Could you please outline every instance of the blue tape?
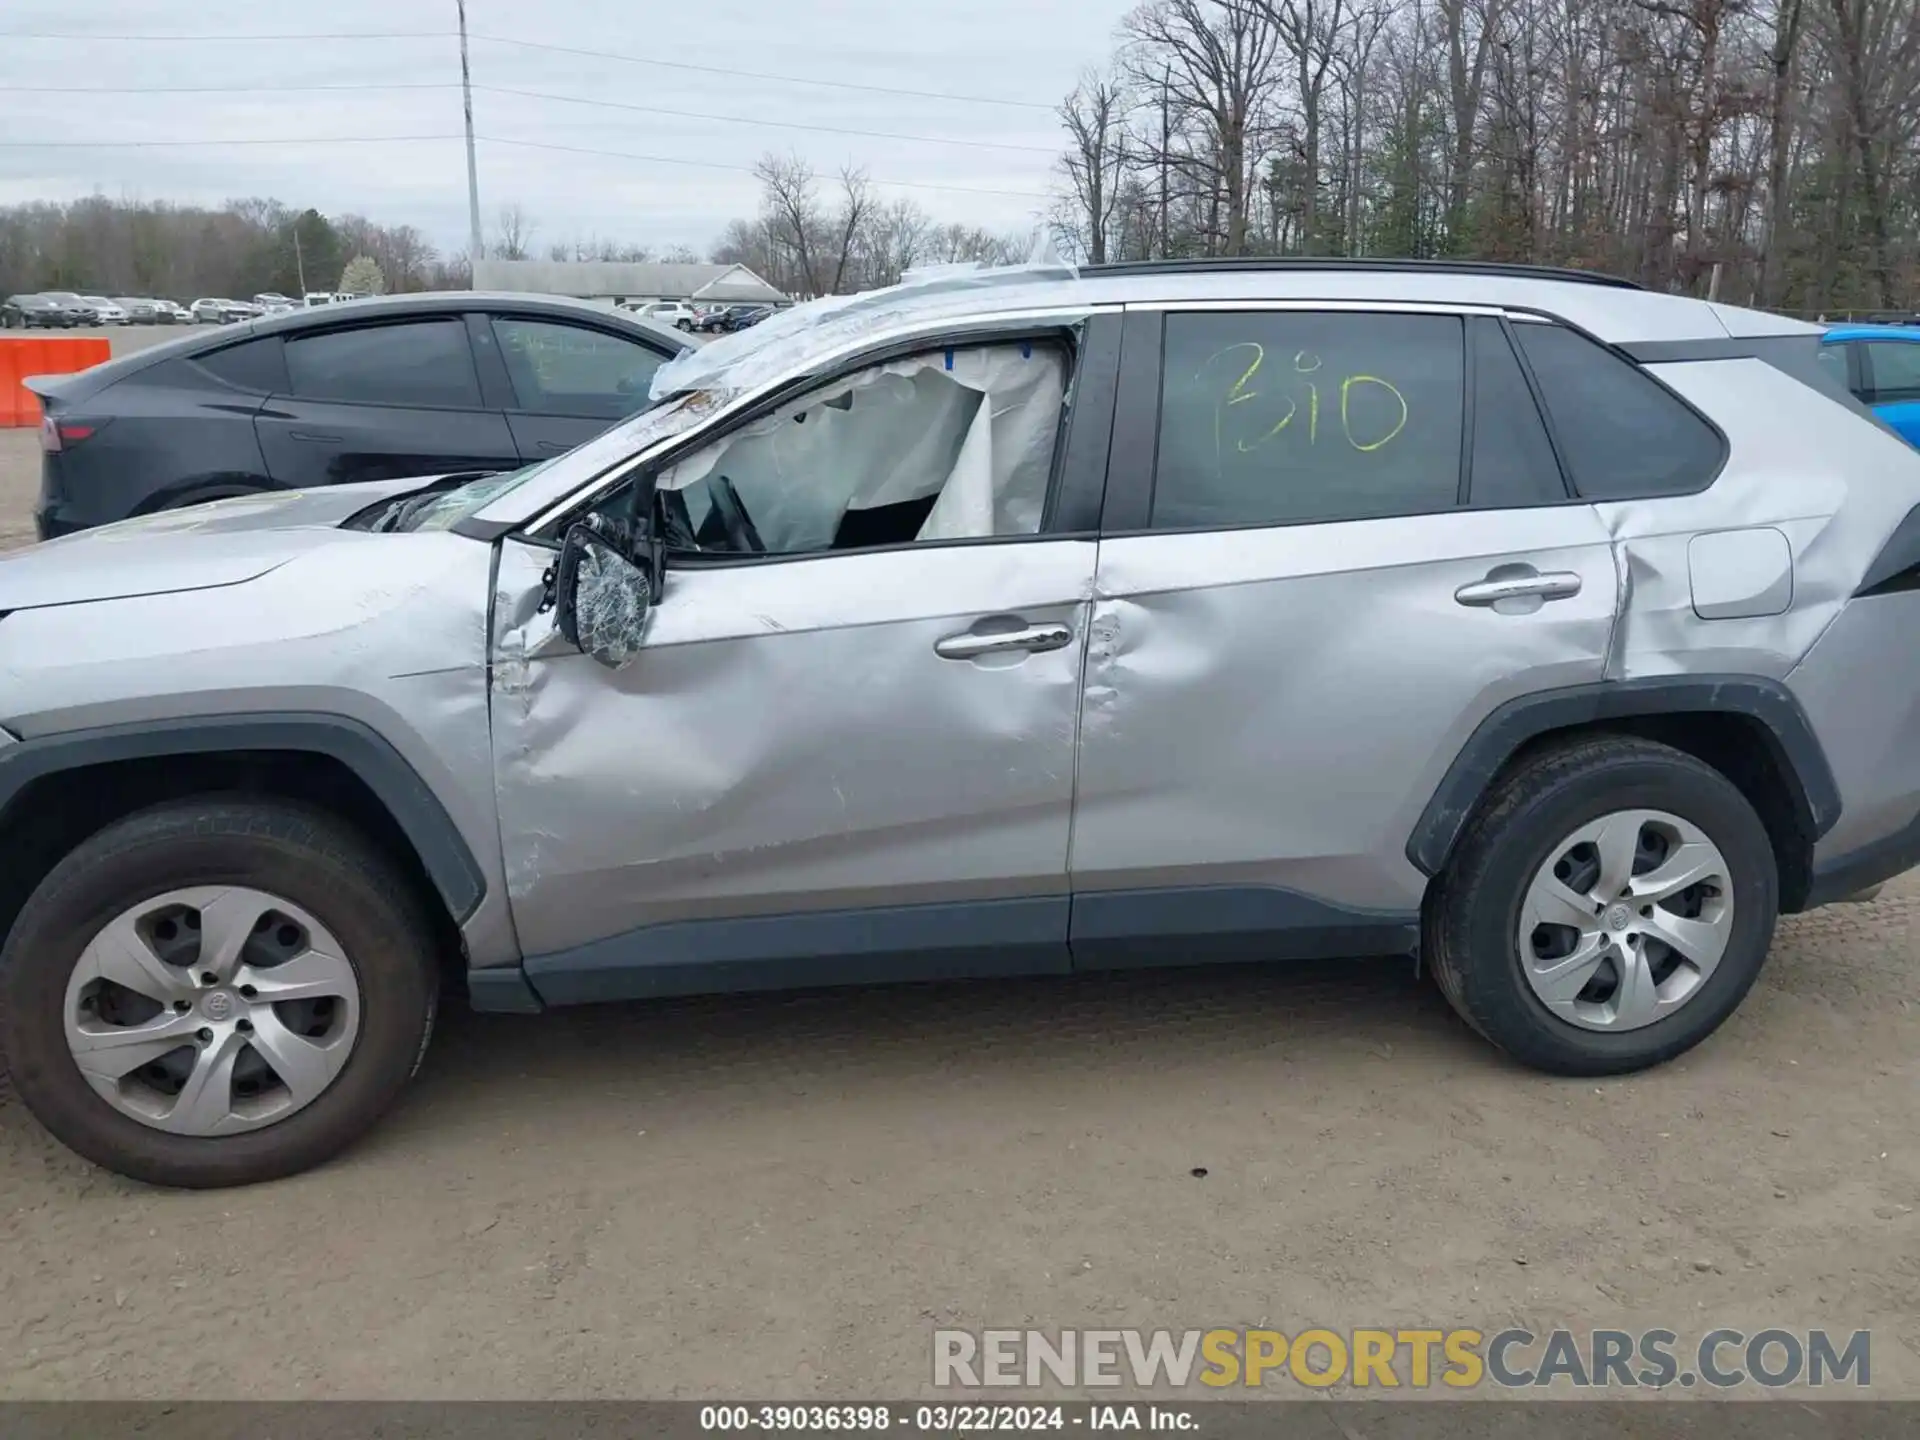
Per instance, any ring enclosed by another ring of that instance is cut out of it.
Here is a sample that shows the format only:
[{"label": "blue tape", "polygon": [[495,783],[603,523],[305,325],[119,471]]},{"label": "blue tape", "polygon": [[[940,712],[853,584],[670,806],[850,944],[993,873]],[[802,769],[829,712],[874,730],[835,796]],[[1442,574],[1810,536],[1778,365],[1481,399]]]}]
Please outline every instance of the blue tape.
[{"label": "blue tape", "polygon": [[945,352],[945,369],[950,372],[954,369],[954,351],[948,348]]},{"label": "blue tape", "polygon": [[1032,345],[1030,341],[1023,341],[1021,345],[1021,351],[1023,359],[1031,359],[1032,353]]}]

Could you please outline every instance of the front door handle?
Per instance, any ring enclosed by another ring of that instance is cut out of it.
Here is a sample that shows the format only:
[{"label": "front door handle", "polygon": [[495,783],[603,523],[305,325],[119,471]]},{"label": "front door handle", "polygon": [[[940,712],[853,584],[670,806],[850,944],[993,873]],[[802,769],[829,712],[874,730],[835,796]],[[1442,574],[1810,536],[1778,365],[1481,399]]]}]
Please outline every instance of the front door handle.
[{"label": "front door handle", "polygon": [[288,430],[289,438],[296,441],[315,443],[342,443],[342,437],[335,434],[315,432],[300,430]]},{"label": "front door handle", "polygon": [[1581,577],[1575,572],[1535,572],[1529,569],[1523,573],[1511,573],[1460,586],[1453,596],[1460,605],[1476,607],[1494,607],[1504,601],[1532,599],[1542,601],[1560,600],[1578,595],[1582,587]]},{"label": "front door handle", "polygon": [[1058,623],[1046,623],[998,632],[969,631],[945,637],[935,642],[935,651],[942,659],[971,660],[998,654],[1019,652],[1038,653],[1064,648],[1071,643],[1073,636],[1069,626]]}]

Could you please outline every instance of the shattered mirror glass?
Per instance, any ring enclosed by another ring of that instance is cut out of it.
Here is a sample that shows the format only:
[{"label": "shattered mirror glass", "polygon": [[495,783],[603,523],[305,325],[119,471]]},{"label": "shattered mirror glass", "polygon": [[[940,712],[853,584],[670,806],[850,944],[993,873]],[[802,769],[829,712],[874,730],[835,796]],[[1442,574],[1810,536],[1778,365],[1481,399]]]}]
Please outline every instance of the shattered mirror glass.
[{"label": "shattered mirror glass", "polygon": [[559,582],[561,597],[558,624],[563,635],[599,663],[614,669],[625,667],[639,650],[653,596],[648,574],[616,551],[605,539],[578,525],[568,536]]}]

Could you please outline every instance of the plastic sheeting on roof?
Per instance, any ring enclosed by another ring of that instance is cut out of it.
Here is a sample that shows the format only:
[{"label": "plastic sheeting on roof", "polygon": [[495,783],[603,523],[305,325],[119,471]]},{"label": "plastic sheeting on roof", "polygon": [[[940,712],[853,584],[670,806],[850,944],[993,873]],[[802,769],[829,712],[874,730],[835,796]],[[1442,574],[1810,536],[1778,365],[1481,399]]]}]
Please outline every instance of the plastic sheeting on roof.
[{"label": "plastic sheeting on roof", "polygon": [[960,314],[975,306],[982,292],[1079,278],[1077,268],[1052,256],[1050,247],[1038,246],[1027,263],[1009,266],[954,265],[909,272],[900,285],[854,295],[824,297],[776,314],[750,329],[730,334],[664,365],[653,376],[650,394],[655,402],[688,391],[713,391],[727,397],[756,387],[805,362],[809,356],[884,328],[905,313],[937,315],[948,309]]}]

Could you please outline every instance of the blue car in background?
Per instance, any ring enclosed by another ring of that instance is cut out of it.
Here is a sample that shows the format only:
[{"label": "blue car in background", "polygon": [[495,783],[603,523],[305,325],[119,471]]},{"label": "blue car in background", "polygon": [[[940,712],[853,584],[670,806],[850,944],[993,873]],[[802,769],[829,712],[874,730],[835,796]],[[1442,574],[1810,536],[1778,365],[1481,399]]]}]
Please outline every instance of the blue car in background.
[{"label": "blue car in background", "polygon": [[1846,388],[1910,443],[1920,447],[1920,326],[1857,324],[1831,327],[1824,338],[1821,361],[1845,379]]}]

